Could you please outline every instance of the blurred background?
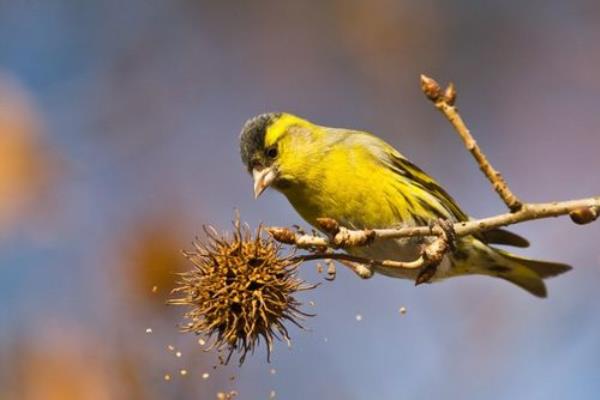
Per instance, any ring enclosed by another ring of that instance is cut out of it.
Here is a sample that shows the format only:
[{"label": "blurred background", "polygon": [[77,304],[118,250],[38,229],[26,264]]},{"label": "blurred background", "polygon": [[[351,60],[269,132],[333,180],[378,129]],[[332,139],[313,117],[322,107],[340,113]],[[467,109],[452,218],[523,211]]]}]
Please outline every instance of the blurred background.
[{"label": "blurred background", "polygon": [[[190,0],[70,1],[0,0],[0,399],[215,399],[218,393],[236,391],[240,399],[437,399],[597,399],[600,394],[600,272],[599,223],[579,228],[567,218],[527,223],[514,228],[533,242],[522,254],[573,264],[575,270],[549,282],[550,297],[542,301],[498,279],[468,277],[416,288],[409,282],[379,276],[365,282],[340,269],[337,280],[303,296],[305,310],[319,314],[307,322],[308,331],[292,329],[293,347],[277,344],[271,364],[267,364],[263,348],[242,366],[215,367],[216,354],[204,352],[194,336],[177,332],[183,310],[164,306],[177,272],[191,267],[181,255],[207,222],[228,230],[236,208],[250,224],[289,225],[302,222],[282,196],[272,191],[254,202],[250,180],[239,159],[238,134],[245,119],[265,111],[290,111],[325,125],[363,129],[377,133],[438,179],[472,216],[488,216],[505,210],[450,127],[419,91],[419,73],[458,84],[460,109],[482,147],[522,199],[541,202],[600,194],[600,73],[600,4],[597,0],[473,2],[362,0],[218,2]],[[319,283],[323,279],[309,265],[301,271],[304,279]]]}]

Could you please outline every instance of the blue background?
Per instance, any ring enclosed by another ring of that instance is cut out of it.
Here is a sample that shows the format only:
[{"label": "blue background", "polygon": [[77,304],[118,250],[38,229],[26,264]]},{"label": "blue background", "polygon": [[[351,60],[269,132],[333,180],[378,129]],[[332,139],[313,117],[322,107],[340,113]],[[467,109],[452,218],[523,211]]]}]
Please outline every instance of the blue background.
[{"label": "blue background", "polygon": [[[411,283],[378,276],[366,282],[341,269],[336,280],[302,296],[308,310],[319,315],[307,321],[308,331],[292,329],[293,347],[277,344],[271,366],[266,363],[263,348],[243,365],[214,368],[215,354],[202,352],[193,336],[177,333],[181,311],[163,305],[174,272],[189,267],[178,251],[188,247],[204,222],[227,230],[237,208],[249,224],[289,225],[302,222],[282,196],[270,191],[254,202],[250,180],[239,159],[238,134],[245,119],[264,111],[290,111],[324,125],[368,130],[383,137],[440,181],[472,216],[489,216],[505,210],[447,122],[420,93],[418,82],[420,72],[457,84],[460,109],[480,144],[520,197],[529,201],[550,201],[600,194],[600,112],[600,3],[596,1],[400,1],[216,2],[183,0],[79,1],[0,0],[0,89],[4,102],[22,102],[36,120],[32,158],[48,160],[38,166],[44,182],[27,204],[0,229],[0,398],[12,399],[106,399],[214,399],[219,391],[238,390],[240,399],[267,399],[272,389],[280,399],[597,399],[600,395],[600,276],[599,223],[578,228],[568,218],[531,222],[514,228],[533,242],[522,254],[570,263],[575,270],[548,282],[550,297],[542,301],[500,280],[472,276],[415,288]],[[322,281],[309,264],[300,273],[306,280]],[[166,348],[170,343],[183,351],[180,359]],[[150,293],[155,280],[159,293]]]}]

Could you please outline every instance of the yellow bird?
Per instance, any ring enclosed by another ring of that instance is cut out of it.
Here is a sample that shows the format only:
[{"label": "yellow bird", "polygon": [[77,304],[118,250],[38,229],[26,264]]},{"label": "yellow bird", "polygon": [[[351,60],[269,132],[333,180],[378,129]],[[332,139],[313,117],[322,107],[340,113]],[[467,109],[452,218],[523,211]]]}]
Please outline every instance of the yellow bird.
[{"label": "yellow bird", "polygon": [[[245,122],[240,139],[241,159],[254,179],[254,193],[257,198],[267,187],[272,187],[284,194],[292,205],[305,221],[318,229],[316,219],[322,217],[333,218],[343,226],[354,229],[424,226],[441,219],[456,222],[470,219],[448,193],[433,179],[383,140],[366,132],[320,126],[288,113],[265,113]],[[547,293],[543,279],[563,273],[571,269],[568,265],[522,258],[490,245],[495,244],[528,247],[526,239],[502,229],[496,229],[481,234],[458,238],[453,252],[445,257],[429,281],[436,281],[457,276],[475,274],[501,278],[517,285],[536,296],[546,297]],[[410,238],[375,242],[371,246],[349,249],[348,253],[377,260],[412,261],[418,256],[427,239]],[[373,271],[389,276],[415,280],[420,272],[375,266]]]}]

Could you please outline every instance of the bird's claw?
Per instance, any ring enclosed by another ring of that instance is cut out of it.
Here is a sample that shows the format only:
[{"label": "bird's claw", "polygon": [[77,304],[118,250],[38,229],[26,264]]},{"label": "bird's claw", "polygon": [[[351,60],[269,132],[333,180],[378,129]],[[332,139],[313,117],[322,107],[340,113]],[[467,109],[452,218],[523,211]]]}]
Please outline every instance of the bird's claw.
[{"label": "bird's claw", "polygon": [[[452,222],[448,220],[439,218],[437,221],[431,222],[429,226],[432,233],[435,227],[439,227],[443,231],[443,235],[439,236],[437,240],[444,240],[448,246],[449,250],[453,252],[455,249],[456,234],[454,230],[454,226]],[[424,283],[429,283],[436,273],[440,261],[441,263],[441,258],[439,259],[433,260],[422,268],[415,281],[415,287]]]},{"label": "bird's claw", "polygon": [[454,229],[454,223],[449,220],[440,218],[436,221],[430,222],[429,227],[432,232],[436,226],[440,228],[444,233],[446,241],[450,250],[450,251],[454,252],[455,248],[456,237],[456,233]]}]

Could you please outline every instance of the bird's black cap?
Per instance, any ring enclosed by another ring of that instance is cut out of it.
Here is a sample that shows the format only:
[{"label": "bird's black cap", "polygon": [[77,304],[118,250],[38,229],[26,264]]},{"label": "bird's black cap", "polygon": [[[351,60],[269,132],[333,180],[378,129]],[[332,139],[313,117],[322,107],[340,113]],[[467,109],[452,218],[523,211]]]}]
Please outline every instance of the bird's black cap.
[{"label": "bird's black cap", "polygon": [[250,119],[244,124],[240,137],[240,152],[243,164],[250,170],[252,160],[257,151],[263,152],[264,148],[265,135],[268,127],[281,116],[281,113],[265,113],[256,116]]}]

